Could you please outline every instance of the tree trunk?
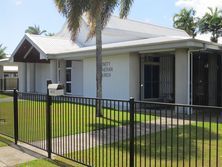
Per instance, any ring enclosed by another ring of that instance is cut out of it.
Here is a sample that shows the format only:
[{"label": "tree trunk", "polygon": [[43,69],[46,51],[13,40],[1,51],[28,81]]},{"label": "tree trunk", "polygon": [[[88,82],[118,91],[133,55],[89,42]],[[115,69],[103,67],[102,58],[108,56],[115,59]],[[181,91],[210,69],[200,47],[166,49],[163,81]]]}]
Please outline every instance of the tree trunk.
[{"label": "tree trunk", "polygon": [[[96,95],[97,99],[101,99],[102,97],[102,30],[101,19],[101,15],[98,15],[96,19]],[[98,117],[102,116],[102,111],[101,100],[97,100],[96,105],[96,116]]]}]

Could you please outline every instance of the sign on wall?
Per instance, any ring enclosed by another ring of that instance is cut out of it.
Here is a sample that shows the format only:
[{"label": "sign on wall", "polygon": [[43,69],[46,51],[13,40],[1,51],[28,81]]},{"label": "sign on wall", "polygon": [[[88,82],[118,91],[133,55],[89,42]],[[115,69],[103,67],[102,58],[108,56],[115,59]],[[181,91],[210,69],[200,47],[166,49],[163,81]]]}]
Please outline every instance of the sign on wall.
[{"label": "sign on wall", "polygon": [[102,74],[104,78],[107,78],[112,76],[113,68],[111,62],[103,62],[102,65]]}]

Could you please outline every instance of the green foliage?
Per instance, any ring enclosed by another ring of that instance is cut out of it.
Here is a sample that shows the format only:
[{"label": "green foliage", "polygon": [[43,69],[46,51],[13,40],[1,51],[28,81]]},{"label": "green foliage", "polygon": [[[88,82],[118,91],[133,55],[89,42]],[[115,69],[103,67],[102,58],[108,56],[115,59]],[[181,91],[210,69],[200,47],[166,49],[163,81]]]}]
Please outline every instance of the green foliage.
[{"label": "green foliage", "polygon": [[25,30],[25,34],[26,33],[37,35],[41,35],[47,32],[45,31],[47,30],[41,30],[39,26],[35,25],[33,26],[29,26],[28,29]]},{"label": "green foliage", "polygon": [[44,166],[47,167],[45,166],[50,167],[57,167],[59,166],[55,164],[46,159],[36,159],[38,160],[34,160],[26,163],[24,163],[16,166],[21,167],[35,167]]},{"label": "green foliage", "polygon": [[2,46],[4,45],[0,44],[0,45],[0,59],[2,59],[6,57],[6,55],[5,50],[7,48]]},{"label": "green foliage", "polygon": [[217,8],[213,9],[212,8],[208,8],[209,10],[210,11],[206,13],[200,21],[199,25],[199,29],[200,33],[208,33],[208,32],[212,33],[211,40],[213,42],[218,42],[218,38],[222,36],[222,11]]},{"label": "green foliage", "polygon": [[103,1],[97,0],[92,1],[90,0],[54,0],[57,7],[60,13],[61,13],[67,18],[68,22],[68,27],[71,32],[72,36],[72,40],[75,40],[77,34],[79,30],[81,23],[81,18],[85,13],[88,19],[88,23],[90,27],[90,31],[88,35],[89,37],[90,38],[94,36],[96,31],[96,19],[100,16],[102,29],[105,27],[109,19],[115,8],[116,7],[120,5],[120,17],[122,18],[126,18],[129,12],[131,6],[133,2],[133,0],[119,0],[121,1],[115,0],[107,0]]},{"label": "green foliage", "polygon": [[54,36],[56,34],[54,33],[45,33],[46,36]]},{"label": "green foliage", "polygon": [[185,31],[191,36],[192,36],[194,39],[197,34],[197,30],[198,20],[200,20],[196,17],[195,16],[196,11],[193,9],[188,10],[184,8],[184,9],[181,10],[180,13],[176,14],[175,15],[173,19],[174,23],[173,27],[174,26],[176,28],[181,29]]}]

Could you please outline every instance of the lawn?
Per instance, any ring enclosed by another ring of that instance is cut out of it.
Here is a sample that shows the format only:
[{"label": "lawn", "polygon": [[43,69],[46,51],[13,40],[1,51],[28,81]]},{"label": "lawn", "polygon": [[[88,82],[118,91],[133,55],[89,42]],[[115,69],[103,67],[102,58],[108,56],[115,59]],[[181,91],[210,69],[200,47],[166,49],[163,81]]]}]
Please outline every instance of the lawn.
[{"label": "lawn", "polygon": [[13,96],[3,95],[5,94],[0,94],[0,99],[12,97]]},{"label": "lawn", "polygon": [[8,145],[5,143],[0,141],[0,147],[3,147]]},{"label": "lawn", "polygon": [[[52,133],[53,137],[64,136],[68,135],[81,133],[86,132],[117,126],[129,124],[129,112],[104,108],[102,112],[103,112],[103,117],[96,117],[95,107],[78,104],[70,103],[54,103],[51,108],[52,124]],[[19,138],[23,140],[31,142],[32,141],[41,140],[46,138],[46,104],[45,102],[25,100],[20,100],[18,105],[19,111]],[[4,120],[0,123],[0,132],[1,132],[10,136],[13,136],[13,102],[0,102],[0,119]],[[147,116],[144,114],[135,114],[136,121],[139,122],[139,121],[144,122],[149,120],[145,120]],[[151,116],[151,119],[154,119],[154,116]]]},{"label": "lawn", "polygon": [[[162,131],[155,134],[148,135],[136,138],[135,144],[135,162],[136,166],[177,166],[184,166],[189,166],[189,158],[190,160],[191,166],[195,166],[196,156],[197,156],[197,165],[202,167],[202,160],[205,166],[216,166],[216,124],[214,123],[211,124],[211,133],[210,132],[210,127],[209,123],[205,123],[204,127],[204,138],[203,136],[203,130],[202,123],[198,123],[198,125],[192,124],[190,127],[189,125],[179,126],[178,128],[174,128]],[[64,155],[70,158],[73,158],[81,162],[87,163],[91,165],[100,167],[113,166],[119,166],[123,167],[129,165],[129,141],[125,141],[123,142],[115,143],[108,145],[106,145],[83,151],[80,151]],[[222,124],[219,124],[219,131],[220,135],[219,138],[219,164],[222,164]],[[211,156],[210,165],[209,165],[209,154],[211,151]],[[209,134],[211,134],[211,141],[210,145]],[[203,137],[205,142],[203,144]],[[196,153],[196,147],[197,149],[197,155]]]}]

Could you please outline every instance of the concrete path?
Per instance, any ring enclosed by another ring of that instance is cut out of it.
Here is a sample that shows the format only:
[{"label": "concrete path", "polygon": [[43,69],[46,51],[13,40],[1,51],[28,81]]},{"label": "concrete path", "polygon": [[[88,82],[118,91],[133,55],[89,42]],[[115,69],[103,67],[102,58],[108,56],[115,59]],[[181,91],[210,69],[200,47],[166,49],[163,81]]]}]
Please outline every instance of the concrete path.
[{"label": "concrete path", "polygon": [[5,98],[0,98],[0,103],[3,102],[13,102],[13,97],[9,97]]},{"label": "concrete path", "polygon": [[17,149],[13,148],[9,146],[4,146],[6,147],[0,147],[0,167],[8,167],[15,166],[19,164],[34,160],[36,159],[35,157],[27,154]]},{"label": "concrete path", "polygon": [[[61,155],[62,154],[66,154],[71,152],[80,151],[99,146],[123,141],[129,139],[130,135],[129,133],[130,129],[129,125],[123,125],[125,126],[121,126],[104,129],[80,134],[61,137],[55,138],[52,141],[52,148],[53,152]],[[173,128],[180,125],[185,125],[189,124],[189,120],[182,121],[184,120],[180,119],[179,119],[164,118],[156,120],[152,120],[151,123],[147,122],[148,123],[137,123],[135,127],[135,137],[143,136],[151,133],[160,132],[160,130],[164,130],[169,128]],[[32,144],[37,145],[41,145],[41,143],[46,141],[39,141]]]}]

